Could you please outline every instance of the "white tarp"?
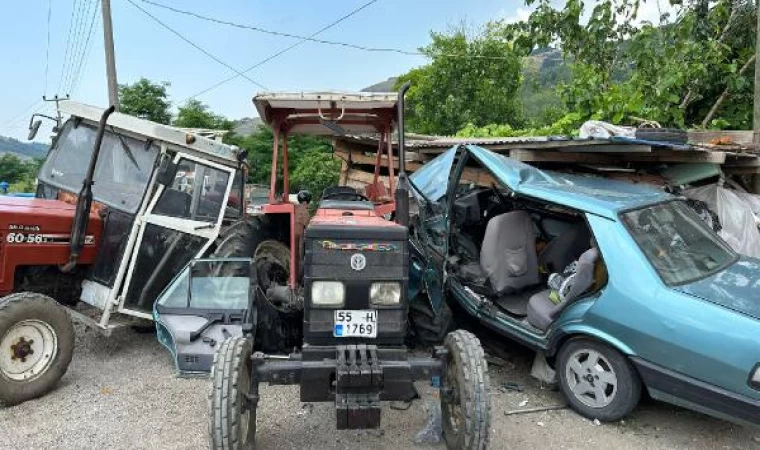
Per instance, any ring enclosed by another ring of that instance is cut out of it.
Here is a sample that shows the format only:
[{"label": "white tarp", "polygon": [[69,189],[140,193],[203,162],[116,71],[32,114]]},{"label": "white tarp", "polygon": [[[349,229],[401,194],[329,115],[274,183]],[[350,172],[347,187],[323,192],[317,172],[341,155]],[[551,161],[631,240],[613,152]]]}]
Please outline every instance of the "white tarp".
[{"label": "white tarp", "polygon": [[606,122],[593,120],[590,120],[583,123],[579,131],[579,138],[599,138],[604,139],[616,136],[635,138],[635,128],[618,126]]},{"label": "white tarp", "polygon": [[717,184],[711,184],[705,186],[689,189],[682,192],[686,197],[705,202],[711,210],[717,214],[722,228],[719,234],[734,250],[743,255],[755,257],[760,257],[760,232],[757,225],[758,222],[754,207],[760,206],[760,197],[752,194],[742,193],[727,189]]}]

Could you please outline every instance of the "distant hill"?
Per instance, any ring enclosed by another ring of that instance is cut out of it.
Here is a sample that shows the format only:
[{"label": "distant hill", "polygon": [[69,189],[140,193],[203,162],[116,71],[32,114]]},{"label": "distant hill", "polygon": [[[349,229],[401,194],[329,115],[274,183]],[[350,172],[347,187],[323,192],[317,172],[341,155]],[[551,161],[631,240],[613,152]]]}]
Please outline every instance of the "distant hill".
[{"label": "distant hill", "polygon": [[391,77],[386,80],[372,85],[361,90],[363,92],[396,92],[395,85],[399,77]]},{"label": "distant hill", "polygon": [[[547,120],[551,122],[551,118],[546,116],[547,112],[560,107],[562,102],[556,92],[556,87],[561,83],[570,80],[570,71],[561,51],[553,48],[542,48],[535,51],[523,60],[523,82],[518,93],[520,99],[523,106],[523,113],[528,125],[537,121],[542,122]],[[398,77],[391,77],[385,80],[364,88],[362,92],[395,92],[395,87]]]},{"label": "distant hill", "polygon": [[258,127],[263,125],[263,121],[257,117],[253,118],[246,117],[235,121],[234,120],[233,133],[240,136],[245,136],[253,134],[257,131]]},{"label": "distant hill", "polygon": [[23,159],[44,158],[47,154],[49,147],[47,144],[36,142],[23,142],[13,138],[0,136],[0,153],[11,153]]}]

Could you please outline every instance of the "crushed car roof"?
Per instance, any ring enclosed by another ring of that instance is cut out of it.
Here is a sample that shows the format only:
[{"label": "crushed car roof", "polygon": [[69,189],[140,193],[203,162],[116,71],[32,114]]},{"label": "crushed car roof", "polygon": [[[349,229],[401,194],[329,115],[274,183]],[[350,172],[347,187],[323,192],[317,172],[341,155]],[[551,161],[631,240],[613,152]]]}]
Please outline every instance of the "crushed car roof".
[{"label": "crushed car roof", "polygon": [[[589,176],[573,175],[539,169],[500,154],[495,153],[478,146],[467,145],[466,150],[508,188],[519,194],[548,201],[609,218],[615,218],[620,211],[659,202],[673,198],[671,195],[647,186]],[[440,189],[442,183],[445,187],[454,159],[454,154],[459,147],[455,146],[414,173],[411,178],[427,197],[434,201],[439,199],[446,193]],[[440,182],[441,175],[444,181]]]}]

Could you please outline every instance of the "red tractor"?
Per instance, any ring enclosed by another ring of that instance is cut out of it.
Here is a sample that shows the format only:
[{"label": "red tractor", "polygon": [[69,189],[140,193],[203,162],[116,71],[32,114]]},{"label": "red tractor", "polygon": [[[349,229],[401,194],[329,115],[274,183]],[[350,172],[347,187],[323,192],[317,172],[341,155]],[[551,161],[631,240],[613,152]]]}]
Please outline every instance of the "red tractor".
[{"label": "red tractor", "polygon": [[[191,259],[212,254],[216,249],[220,232],[244,221],[243,185],[246,155],[235,148],[190,132],[114,112],[114,107],[105,110],[64,100],[60,111],[70,118],[57,126],[55,139],[38,175],[37,198],[0,197],[0,375],[0,405],[10,406],[47,393],[63,375],[72,357],[74,338],[71,317],[109,334],[115,327],[152,319],[154,300]],[[30,126],[32,138],[40,124],[39,120]]]},{"label": "red tractor", "polygon": [[[233,229],[218,247],[219,258],[195,260],[156,302],[159,338],[176,354],[178,369],[192,370],[193,365],[212,360],[209,427],[213,449],[255,449],[259,384],[299,384],[301,402],[334,402],[337,429],[377,428],[380,424],[382,401],[411,400],[416,394],[414,380],[435,380],[439,384],[444,438],[451,449],[485,449],[488,442],[490,407],[487,367],[479,340],[461,329],[447,334],[443,346],[426,355],[412,355],[405,345],[408,325],[409,257],[408,225],[409,191],[404,169],[403,90],[399,95],[370,93],[263,94],[253,98],[261,117],[274,128],[273,162],[269,200],[244,227]],[[289,133],[332,134],[379,133],[386,149],[389,180],[393,180],[391,133],[396,123],[399,129],[399,181],[382,200],[377,194],[388,190],[377,182],[382,158],[378,150],[375,181],[364,192],[345,186],[326,188],[313,218],[307,212],[310,194],[300,193],[298,203],[289,202],[287,137]],[[272,350],[291,350],[287,355],[273,354]],[[279,155],[282,159],[282,177],[278,174]]]}]

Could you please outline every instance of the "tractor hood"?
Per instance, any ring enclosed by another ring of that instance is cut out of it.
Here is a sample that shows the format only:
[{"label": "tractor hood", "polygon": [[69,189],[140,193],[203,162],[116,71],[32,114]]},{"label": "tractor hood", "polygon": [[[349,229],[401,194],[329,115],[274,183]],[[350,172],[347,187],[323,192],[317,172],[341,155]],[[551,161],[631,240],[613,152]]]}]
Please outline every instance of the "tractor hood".
[{"label": "tractor hood", "polygon": [[49,210],[56,210],[65,211],[67,210],[74,211],[74,205],[58,200],[54,200],[37,198],[22,197],[0,196],[0,209],[3,211],[8,211],[27,210],[36,211],[40,209]]},{"label": "tractor hood", "polygon": [[748,257],[741,257],[739,260],[713,275],[691,283],[677,287],[676,290],[702,299],[760,320],[760,260]]},{"label": "tractor hood", "polygon": [[656,203],[674,198],[668,194],[650,187],[596,177],[572,175],[538,169],[519,161],[474,145],[455,146],[428,163],[409,177],[415,186],[431,201],[436,202],[446,194],[449,179],[457,152],[464,151],[492,174],[502,185],[517,194],[544,200],[608,218],[615,219],[620,211]]}]

